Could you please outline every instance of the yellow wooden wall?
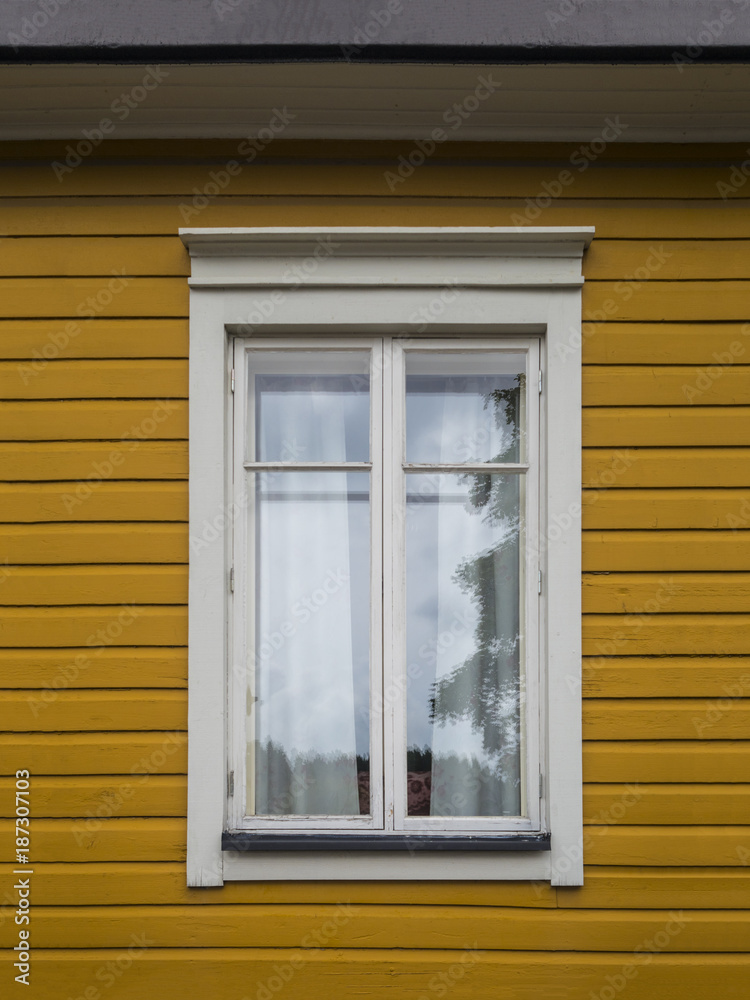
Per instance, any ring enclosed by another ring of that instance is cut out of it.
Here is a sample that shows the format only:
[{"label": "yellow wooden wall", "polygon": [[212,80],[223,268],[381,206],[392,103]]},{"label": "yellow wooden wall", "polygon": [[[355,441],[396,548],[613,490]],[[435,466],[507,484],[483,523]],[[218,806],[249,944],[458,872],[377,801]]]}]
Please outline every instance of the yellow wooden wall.
[{"label": "yellow wooden wall", "polygon": [[[462,998],[682,1000],[750,996],[749,924],[750,832],[750,326],[750,185],[725,202],[716,187],[747,154],[742,147],[613,147],[537,214],[534,225],[596,226],[596,241],[585,259],[587,316],[605,315],[584,327],[584,636],[585,887],[559,890],[540,884],[228,884],[222,889],[187,890],[185,879],[188,259],[175,231],[186,221],[180,210],[236,152],[236,143],[112,143],[59,182],[50,166],[63,144],[9,144],[0,154],[0,603],[4,604],[0,638],[0,833],[3,861],[11,862],[12,777],[18,767],[32,771],[32,998],[257,1000],[361,997]],[[278,143],[188,222],[192,226],[345,225],[512,225],[569,163],[574,146],[447,146],[391,193],[383,176],[411,146]],[[11,864],[3,865],[0,888],[0,946],[15,945]],[[127,275],[127,285],[106,295],[114,272]],[[19,990],[6,961],[2,991]],[[95,319],[79,315],[93,296]]]}]

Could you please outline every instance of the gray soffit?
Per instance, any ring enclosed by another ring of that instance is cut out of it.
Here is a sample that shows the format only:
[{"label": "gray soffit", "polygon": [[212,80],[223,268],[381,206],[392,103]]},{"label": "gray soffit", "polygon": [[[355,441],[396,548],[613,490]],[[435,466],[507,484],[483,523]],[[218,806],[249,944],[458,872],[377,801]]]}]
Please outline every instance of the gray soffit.
[{"label": "gray soffit", "polygon": [[114,63],[145,62],[191,63],[319,61],[485,63],[671,63],[676,52],[704,62],[746,62],[750,53],[750,0],[2,0],[0,7],[0,62]]},{"label": "gray soffit", "polygon": [[79,142],[144,138],[218,138],[257,141],[256,147],[265,147],[271,135],[286,139],[427,140],[438,128],[442,141],[681,142],[750,142],[750,65],[715,65],[696,61],[686,65],[524,65],[520,66],[317,63],[198,65],[0,65],[0,140],[50,139]]}]

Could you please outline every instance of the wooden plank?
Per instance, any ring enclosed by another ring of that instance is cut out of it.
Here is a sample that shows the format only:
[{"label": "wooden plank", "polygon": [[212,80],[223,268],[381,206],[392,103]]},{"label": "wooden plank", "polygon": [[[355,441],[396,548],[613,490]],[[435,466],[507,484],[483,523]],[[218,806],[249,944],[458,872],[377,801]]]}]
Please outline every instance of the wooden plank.
[{"label": "wooden plank", "polygon": [[[178,236],[170,238],[118,238],[114,237],[7,239],[0,242],[0,274],[6,277],[25,276],[39,277],[58,276],[109,276],[115,271],[124,270],[126,275],[187,276],[190,272],[190,261],[187,251]],[[727,267],[732,258],[727,254]]]},{"label": "wooden plank", "polygon": [[750,407],[709,406],[693,407],[602,407],[583,409],[583,442],[585,447],[684,446],[750,446]]},{"label": "wooden plank", "polygon": [[[730,528],[744,517],[743,511],[750,514],[750,489],[683,489],[679,488],[661,489],[623,489],[583,490],[583,529],[625,528],[630,529],[693,529]],[[600,468],[605,472],[606,460]]]},{"label": "wooden plank", "polygon": [[[431,78],[426,74],[416,78],[409,89],[399,67],[398,87],[384,85],[374,78],[346,74],[322,87],[316,75],[308,80],[247,75],[243,85],[217,85],[212,76],[198,75],[190,82],[174,84],[170,75],[138,110],[138,123],[192,121],[199,115],[205,123],[242,123],[248,134],[255,134],[250,125],[267,126],[275,105],[288,104],[307,125],[320,120],[321,108],[337,122],[342,115],[360,112],[358,123],[386,124],[396,112],[430,112],[432,117],[455,102],[459,93],[470,93],[475,85],[475,68],[442,65],[445,75]],[[591,130],[613,112],[612,103],[617,101],[617,110],[629,124],[652,122],[657,115],[680,115],[691,108],[690,121],[723,118],[728,113],[743,113],[747,108],[747,90],[740,85],[733,94],[716,81],[709,94],[696,90],[692,78],[687,87],[670,89],[655,83],[645,99],[643,81],[633,80],[628,88],[610,88],[610,81],[602,88],[569,87],[556,80],[549,80],[550,92],[544,94],[544,112],[540,112],[540,78],[508,84],[503,66],[502,88],[482,102],[481,109],[510,109],[513,117],[550,122],[558,114],[569,125],[573,107],[579,123],[584,113],[591,116]],[[78,122],[84,127],[99,120],[111,102],[133,87],[132,77],[116,85],[112,79],[97,81],[40,85],[36,74],[28,74],[0,90],[8,116],[3,122],[40,121],[39,111],[51,115],[41,121]],[[559,158],[566,161],[576,147],[561,141]],[[607,151],[607,160],[615,163],[623,158]],[[472,127],[482,114],[481,110],[471,115]],[[227,149],[227,140],[217,140],[218,149]],[[438,70],[438,66],[418,66],[421,70]],[[643,160],[662,159],[648,155]],[[463,68],[462,78],[454,71]],[[686,152],[691,162],[698,159]],[[358,68],[350,63],[345,69]]]},{"label": "wooden plank", "polygon": [[584,887],[557,889],[558,905],[562,908],[577,907],[630,908],[670,907],[691,909],[704,907],[713,909],[730,908],[745,909],[750,888],[750,873],[747,869],[717,868],[713,869],[683,868],[623,868],[602,866],[586,868]]},{"label": "wooden plank", "polygon": [[[302,192],[280,197],[218,197],[200,213],[199,222],[202,227],[327,226],[367,226],[390,225],[413,226],[596,226],[597,238],[634,239],[693,238],[697,239],[750,238],[750,203],[735,200],[730,211],[717,210],[715,192],[703,200],[617,199],[614,186],[600,199],[553,199],[548,207],[529,206],[524,198],[512,199],[503,191],[496,199],[450,193],[449,197],[418,197],[408,190],[398,199],[378,196],[321,196]],[[158,235],[171,237],[186,221],[180,210],[183,199],[174,195],[99,199],[64,197],[57,191],[50,197],[0,198],[4,230],[10,236],[87,235],[129,236]]]},{"label": "wooden plank", "polygon": [[83,321],[33,320],[0,320],[0,359],[25,359],[34,373],[43,370],[51,361],[78,358],[186,358],[188,353],[188,324],[186,320],[159,319],[87,319]]},{"label": "wooden plank", "polygon": [[99,651],[109,646],[184,646],[187,642],[187,607],[166,605],[152,607],[129,605],[113,606],[46,608],[18,608],[6,609],[0,622],[0,646],[7,648],[62,647],[89,647],[91,657],[96,657]]},{"label": "wooden plank", "polygon": [[[730,406],[744,406],[750,403],[750,383],[747,366],[733,362],[728,352],[723,361],[700,367],[688,366],[662,366],[590,365],[585,368],[583,379],[583,406],[707,406],[711,405]],[[705,293],[710,303],[720,292],[711,292],[707,289]],[[742,358],[750,359],[748,352]]]},{"label": "wooden plank", "polygon": [[114,360],[106,359],[94,361],[82,360],[75,361],[59,360],[44,366],[17,361],[0,363],[0,399],[60,399],[109,398],[132,399],[155,398],[187,398],[187,362],[183,360]]},{"label": "wooden plank", "polygon": [[181,730],[186,728],[187,714],[187,693],[181,690],[57,690],[47,689],[42,691],[30,690],[0,690],[0,719],[5,732],[126,731],[151,731],[159,729]]},{"label": "wooden plank", "polygon": [[[503,983],[503,1000],[537,1000],[541,997],[572,1000],[597,994],[621,976],[628,985],[628,1000],[702,1000],[710,996],[741,997],[750,971],[750,958],[742,955],[659,954],[636,957],[630,952],[568,954],[564,952],[518,952],[486,951],[475,957],[471,951],[471,942],[463,941],[461,950],[353,949],[342,954],[334,948],[313,949],[302,953],[295,949],[190,949],[188,963],[184,949],[146,949],[128,966],[127,991],[134,1000],[157,996],[162,1000],[184,1000],[184,996],[213,996],[218,982],[226,996],[241,996],[282,981],[279,970],[289,979],[284,987],[284,1000],[306,1000],[347,995],[355,984],[361,1000],[381,998],[397,981],[399,1000],[422,1000],[434,987],[449,985],[452,1000],[466,1000],[497,995],[498,983]],[[121,949],[84,949],[40,950],[36,957],[34,987],[41,998],[83,996],[86,988],[110,983],[110,964],[125,960]],[[634,979],[624,979],[623,968]]]},{"label": "wooden plank", "polygon": [[120,267],[114,277],[68,278],[0,278],[0,295],[2,299],[5,318],[84,318],[97,316],[116,317],[186,317],[188,313],[188,287],[185,278],[159,278],[130,276]]},{"label": "wooden plank", "polygon": [[750,241],[704,241],[698,240],[682,241],[656,240],[650,241],[607,240],[595,239],[584,258],[584,274],[587,280],[648,280],[653,274],[653,267],[658,263],[658,276],[660,280],[678,280],[682,281],[714,279],[750,279]]},{"label": "wooden plank", "polygon": [[68,400],[64,401],[17,401],[0,403],[0,434],[5,441],[125,440],[128,446],[147,440],[186,439],[188,426],[187,402],[183,400],[123,400],[109,401]]},{"label": "wooden plank", "polygon": [[628,616],[606,615],[587,615],[583,617],[584,655],[642,655],[651,656],[674,655],[744,655],[750,651],[750,615],[732,615],[645,614]]},{"label": "wooden plank", "polygon": [[[8,481],[18,480],[26,484],[35,480],[80,480],[56,487],[55,508],[64,520],[84,520],[89,511],[96,510],[96,500],[109,479],[187,479],[188,447],[185,441],[160,442],[130,438],[131,439],[100,442],[23,442],[0,443],[0,475]],[[132,505],[137,519],[139,510],[150,515],[147,520],[156,520],[158,507],[151,511],[124,492],[115,492],[118,497],[128,497],[127,510]],[[169,509],[165,520],[183,519],[184,503]],[[154,484],[144,484],[145,491]]]},{"label": "wooden plank", "polygon": [[584,854],[587,863],[596,865],[715,866],[740,867],[747,864],[746,859],[750,850],[750,825],[715,827],[694,825],[685,827],[619,826],[586,827],[584,833]]},{"label": "wooden plank", "polygon": [[594,698],[628,697],[635,698],[669,697],[677,691],[684,697],[727,697],[750,696],[750,657],[720,657],[714,658],[669,656],[665,657],[600,657],[584,657],[582,669],[584,696]]},{"label": "wooden plank", "polygon": [[139,566],[17,567],[6,577],[0,589],[0,605],[41,605],[45,606],[64,605],[164,604],[187,605],[187,566]]},{"label": "wooden plank", "polygon": [[750,741],[726,741],[716,737],[710,727],[702,731],[702,739],[674,740],[661,739],[633,741],[628,737],[623,741],[607,740],[583,742],[584,780],[588,782],[696,782],[746,782],[750,764]]},{"label": "wooden plank", "polygon": [[[148,819],[114,817],[106,819],[34,819],[35,861],[71,862],[121,860],[142,861],[185,861],[186,820],[179,818],[156,818]],[[15,854],[13,826],[14,820],[0,820],[0,856],[5,863],[11,861]]]},{"label": "wooden plank", "polygon": [[[187,785],[185,776],[138,773],[97,777],[84,776],[66,777],[33,776],[33,818],[65,817],[106,818],[113,816],[147,816],[152,817],[185,816],[187,807]],[[15,780],[13,776],[0,779],[2,797],[4,817],[15,816],[14,807]]]},{"label": "wooden plank", "polygon": [[679,698],[625,699],[588,699],[583,704],[583,731],[585,740],[665,740],[700,739],[725,740],[740,739],[747,735],[750,721],[750,697],[737,698],[728,695],[724,698],[708,699]]},{"label": "wooden plank", "polygon": [[674,572],[681,571],[747,571],[750,567],[750,531],[670,531],[634,531],[625,532],[589,531],[583,534],[583,565],[585,571],[599,572],[636,571]]},{"label": "wooden plank", "polygon": [[670,573],[668,577],[655,574],[631,573],[608,573],[584,574],[582,584],[584,613],[640,613],[660,610],[674,612],[743,612],[750,606],[750,573]]},{"label": "wooden plank", "polygon": [[743,825],[750,815],[750,784],[637,784],[589,784],[584,786],[584,823],[588,825],[608,825],[623,823],[630,825]]},{"label": "wooden plank", "polygon": [[96,650],[96,656],[92,657],[90,647],[51,649],[0,649],[0,677],[3,688],[50,688],[56,690],[71,688],[182,688],[186,686],[187,674],[187,654],[185,649],[157,647],[147,648],[119,648],[110,646]]},{"label": "wooden plank", "polygon": [[347,901],[353,904],[507,906],[544,908],[657,909],[664,908],[745,909],[750,888],[750,871],[745,868],[677,868],[587,866],[584,887],[556,888],[540,882],[401,882],[226,882],[223,887],[207,887],[198,892],[185,886],[184,868],[176,863],[118,862],[87,864],[35,863],[35,903],[39,906],[177,905],[232,904],[334,904]]},{"label": "wooden plank", "polygon": [[[480,950],[518,951],[630,952],[670,924],[662,953],[741,952],[745,949],[750,915],[727,910],[715,912],[694,911],[679,916],[666,910],[625,910],[621,912],[575,909],[421,906],[404,907],[382,904],[297,905],[256,903],[250,906],[240,904],[204,905],[197,914],[192,907],[167,906],[95,907],[41,907],[35,910],[38,948],[127,947],[134,934],[144,934],[152,948],[182,948],[187,933],[192,947],[301,947],[313,927],[331,927],[328,947],[347,949],[367,947],[387,949],[461,949],[469,941]],[[0,942],[7,948],[17,941],[17,929],[11,924],[0,929]]]},{"label": "wooden plank", "polygon": [[717,357],[729,353],[740,359],[747,358],[748,328],[745,324],[721,323],[692,323],[586,323],[582,328],[584,364],[649,365],[690,365],[709,366],[717,364]]},{"label": "wooden plank", "polygon": [[148,773],[165,773],[186,774],[187,734],[179,729],[171,732],[129,732],[113,731],[105,733],[66,733],[0,734],[0,774],[15,775],[20,758],[35,777],[44,774],[74,774],[78,775]]},{"label": "wooden plank", "polygon": [[[591,71],[589,65],[503,65],[501,94],[549,92],[552,100],[562,94],[566,104],[569,93],[585,92],[592,101],[605,97],[619,104],[625,95],[659,100],[680,99],[679,107],[709,107],[715,95],[726,101],[733,91],[742,93],[749,88],[746,65],[697,62],[689,65],[677,88],[670,79],[675,65],[620,64],[607,67],[607,87],[596,92],[591,89]],[[357,104],[363,91],[370,90],[376,108],[381,95],[391,96],[397,82],[364,63],[330,62],[316,65],[313,75],[305,63],[194,65],[169,65],[169,74],[149,99],[156,102],[164,92],[186,94],[183,104],[188,105],[199,88],[205,87],[208,95],[237,92],[245,95],[245,108],[249,103],[248,94],[276,95],[274,102],[279,103],[279,88],[318,95],[323,87],[343,101],[355,93]],[[23,81],[32,94],[40,87],[53,92],[58,103],[76,108],[78,102],[64,100],[72,87],[81,87],[90,101],[93,94],[100,95],[103,109],[124,90],[129,91],[148,66],[45,64],[24,68]],[[727,156],[741,157],[744,150],[738,143],[658,144],[623,142],[606,149],[607,160],[657,163],[682,162],[723,162]],[[476,66],[408,64],[399,67],[398,94],[403,100],[407,93],[423,91],[426,101],[434,90],[454,101],[457,93],[476,83]],[[207,147],[229,157],[236,140],[210,139],[210,144],[192,139],[175,139],[173,148],[163,140],[133,138],[129,143],[113,138],[92,154],[103,160],[163,154],[166,159],[194,155]],[[475,156],[534,157],[541,161],[569,155],[575,147],[570,143],[516,142],[500,145],[487,141],[484,155],[475,143],[454,141],[450,145]],[[59,140],[11,142],[4,158],[37,157],[53,158],[59,151]],[[290,148],[310,157],[320,148],[320,141],[276,139],[285,156]],[[363,143],[349,140],[325,141],[334,152],[364,155]],[[0,67],[0,86],[17,88],[20,74],[15,66]],[[615,113],[608,103],[601,106],[602,116]]]},{"label": "wooden plank", "polygon": [[188,497],[187,482],[122,482],[102,480],[86,499],[85,503],[72,504],[70,497],[76,498],[77,482],[63,482],[41,483],[21,482],[12,484],[0,483],[0,522],[91,521],[186,521],[188,516]]},{"label": "wooden plank", "polygon": [[[35,902],[37,906],[68,905],[94,905],[98,906],[140,904],[163,905],[188,904],[201,907],[205,904],[272,903],[334,905],[340,902],[405,905],[481,905],[547,908],[556,906],[556,889],[548,884],[521,882],[380,882],[376,881],[344,882],[227,882],[221,887],[205,887],[198,892],[186,886],[184,866],[174,863],[124,862],[73,864],[35,863],[35,874],[41,875],[35,886]],[[723,881],[729,894],[731,887],[742,885],[741,872],[732,871],[734,883],[726,875]],[[669,905],[654,901],[656,893],[650,894],[651,906]]]},{"label": "wooden plank", "polygon": [[641,487],[746,487],[750,470],[750,448],[709,448],[703,447],[676,449],[654,448],[603,449],[585,449],[583,457],[583,486],[597,487],[600,491],[612,488]]},{"label": "wooden plank", "polygon": [[188,554],[187,528],[180,524],[122,524],[117,525],[99,524],[87,524],[0,525],[0,549],[10,565],[18,564],[137,563],[186,563]]},{"label": "wooden plank", "polygon": [[[399,144],[390,158],[376,162],[283,162],[276,149],[273,163],[264,162],[264,156],[230,179],[226,191],[234,195],[288,195],[404,197],[451,197],[458,191],[471,190],[476,197],[501,197],[532,198],[549,196],[543,185],[551,180],[550,166],[535,163],[486,166],[479,161],[455,166],[458,149],[438,150],[431,160],[391,193],[383,173],[398,169],[398,153],[409,152],[412,146]],[[630,198],[689,199],[717,198],[716,180],[729,177],[730,160],[723,166],[687,166],[677,170],[652,169],[648,166],[592,163],[586,171],[572,170],[574,182],[561,187],[559,199],[612,197],[613,192],[627,191]],[[135,171],[128,163],[86,161],[63,179],[66,196],[180,196],[192,200],[195,187],[201,192],[212,182],[211,171],[221,170],[227,161],[213,155],[203,164],[179,161],[167,165],[156,160]],[[62,186],[47,162],[42,164],[10,165],[3,168],[4,196],[22,198],[60,195]],[[454,162],[440,163],[441,155]]]}]

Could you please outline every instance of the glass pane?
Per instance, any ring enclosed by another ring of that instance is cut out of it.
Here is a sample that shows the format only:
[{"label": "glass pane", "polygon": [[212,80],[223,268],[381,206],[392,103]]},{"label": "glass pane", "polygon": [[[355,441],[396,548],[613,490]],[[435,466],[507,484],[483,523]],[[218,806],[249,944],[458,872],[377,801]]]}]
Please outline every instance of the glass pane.
[{"label": "glass pane", "polygon": [[369,461],[369,351],[324,351],[248,351],[249,433],[249,461],[272,462],[286,461],[319,462]]},{"label": "glass pane", "polygon": [[522,654],[521,561],[524,476],[514,475],[462,474],[408,474],[406,520],[407,596],[407,732],[408,816],[516,816],[521,812],[521,670]]},{"label": "glass pane", "polygon": [[370,813],[369,764],[370,507],[368,473],[272,471],[248,475],[249,496],[255,499],[255,529],[250,539],[250,563],[258,568],[249,614],[254,623],[248,694],[247,807],[248,815],[366,815]]},{"label": "glass pane", "polygon": [[488,462],[525,462],[525,428],[524,424],[526,369],[526,355],[522,353],[493,352],[437,353],[413,351],[406,353],[406,461],[410,463],[453,464]]}]

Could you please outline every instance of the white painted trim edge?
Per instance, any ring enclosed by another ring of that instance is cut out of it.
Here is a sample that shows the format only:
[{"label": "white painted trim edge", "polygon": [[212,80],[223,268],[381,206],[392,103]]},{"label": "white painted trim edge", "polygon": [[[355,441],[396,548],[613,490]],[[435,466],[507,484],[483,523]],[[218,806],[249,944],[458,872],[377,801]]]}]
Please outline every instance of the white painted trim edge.
[{"label": "white painted trim edge", "polygon": [[[190,612],[189,625],[188,886],[221,885],[225,878],[278,879],[436,878],[549,879],[556,885],[582,884],[581,604],[580,593],[581,405],[580,384],[581,258],[593,235],[592,228],[352,228],[342,229],[260,229],[180,230],[193,258],[195,279],[216,256],[248,258],[246,280],[225,291],[193,282],[190,293]],[[338,855],[328,861],[319,854],[271,859],[242,856],[220,850],[226,805],[226,685],[228,578],[227,533],[215,525],[230,522],[227,513],[227,459],[228,329],[253,308],[261,288],[270,296],[283,275],[267,268],[263,286],[250,277],[256,262],[269,264],[270,248],[284,249],[276,262],[281,269],[292,259],[308,256],[316,240],[339,234],[341,246],[318,275],[316,270],[282,293],[278,305],[255,330],[261,336],[297,332],[396,332],[434,336],[463,329],[472,336],[547,332],[543,344],[546,385],[542,416],[546,441],[546,525],[556,514],[572,521],[558,538],[551,530],[540,545],[546,580],[554,584],[547,600],[548,735],[545,800],[552,833],[552,853],[534,857],[511,853],[480,858],[429,856],[371,858],[365,866],[362,855]],[[465,254],[488,258],[511,257],[527,265],[512,284],[501,286],[490,280],[463,289],[456,303],[422,324],[414,315],[415,305],[437,296],[404,282],[412,262],[461,257]],[[402,257],[398,287],[387,281],[361,287],[333,280],[338,260],[367,255],[372,272],[391,272],[388,259]],[[559,273],[560,257],[571,260],[568,282],[549,284],[550,265]]]}]

